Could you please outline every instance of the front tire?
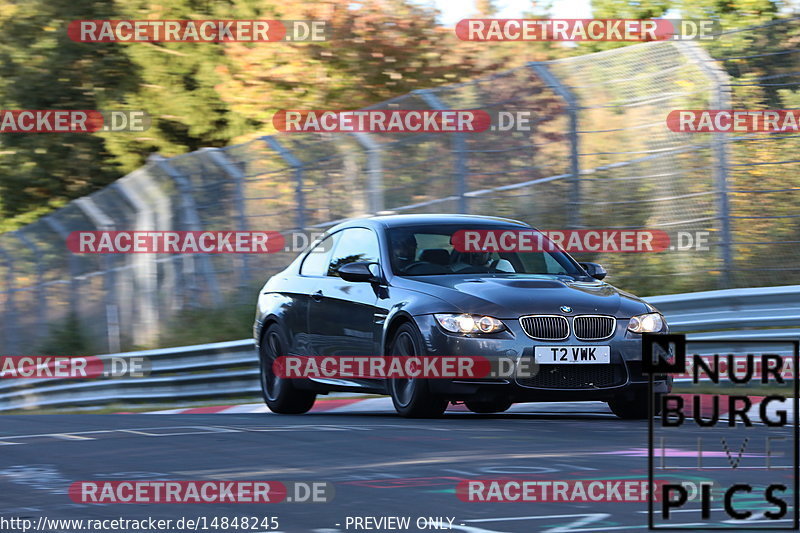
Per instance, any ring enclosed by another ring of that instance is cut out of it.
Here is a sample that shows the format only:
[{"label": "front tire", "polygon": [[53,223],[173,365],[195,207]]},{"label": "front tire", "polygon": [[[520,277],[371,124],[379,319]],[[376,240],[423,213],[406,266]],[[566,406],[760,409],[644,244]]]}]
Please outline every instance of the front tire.
[{"label": "front tire", "polygon": [[312,407],[316,398],[316,393],[297,389],[291,379],[282,378],[277,376],[274,371],[273,364],[277,357],[286,355],[284,350],[288,344],[280,327],[274,323],[267,327],[259,347],[260,357],[260,379],[262,395],[266,404],[272,412],[280,414],[302,414],[308,412]]},{"label": "front tire", "polygon": [[[428,380],[416,378],[409,378],[405,379],[389,379],[388,387],[395,409],[401,416],[409,418],[433,418],[440,417],[447,408],[448,401],[432,393],[430,389]],[[404,357],[423,355],[423,341],[419,332],[415,326],[409,323],[405,323],[399,327],[391,343],[390,355]]]}]

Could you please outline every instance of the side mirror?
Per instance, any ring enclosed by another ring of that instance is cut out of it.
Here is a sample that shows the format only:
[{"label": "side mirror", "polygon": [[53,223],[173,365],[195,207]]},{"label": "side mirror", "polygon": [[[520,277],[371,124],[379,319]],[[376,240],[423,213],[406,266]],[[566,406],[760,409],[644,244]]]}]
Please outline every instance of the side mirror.
[{"label": "side mirror", "polygon": [[599,264],[590,262],[582,262],[584,263],[579,263],[590,276],[598,280],[602,280],[607,276],[607,272],[604,267]]},{"label": "side mirror", "polygon": [[373,273],[372,266],[378,264],[371,262],[354,262],[343,265],[336,271],[343,280],[353,282],[376,282],[380,281],[378,276]]}]

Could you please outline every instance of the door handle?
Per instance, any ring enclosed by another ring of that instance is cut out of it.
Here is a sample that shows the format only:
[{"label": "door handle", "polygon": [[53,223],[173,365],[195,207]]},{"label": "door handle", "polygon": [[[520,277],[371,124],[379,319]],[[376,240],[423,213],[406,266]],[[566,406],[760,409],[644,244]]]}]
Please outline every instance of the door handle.
[{"label": "door handle", "polygon": [[322,290],[319,290],[311,294],[311,297],[314,301],[319,302],[323,299],[323,294]]}]

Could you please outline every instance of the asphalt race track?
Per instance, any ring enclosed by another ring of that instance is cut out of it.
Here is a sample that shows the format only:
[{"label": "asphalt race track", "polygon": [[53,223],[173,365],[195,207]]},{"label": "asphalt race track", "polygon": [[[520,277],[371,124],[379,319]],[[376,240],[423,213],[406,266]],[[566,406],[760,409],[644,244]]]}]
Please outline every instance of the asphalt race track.
[{"label": "asphalt race track", "polygon": [[[450,411],[439,420],[406,420],[383,410],[356,412],[322,412],[299,416],[281,416],[267,413],[215,415],[15,415],[0,417],[0,517],[30,517],[35,523],[40,516],[59,519],[160,518],[235,516],[278,517],[279,531],[328,533],[359,530],[345,525],[347,517],[411,516],[411,531],[422,530],[412,525],[420,517],[447,517],[453,520],[452,531],[495,532],[646,531],[647,503],[607,502],[573,503],[492,503],[459,501],[454,486],[462,479],[522,478],[540,480],[609,479],[647,479],[647,422],[618,420],[600,403],[579,404],[530,404],[515,406],[515,412],[492,416]],[[133,479],[326,481],[335,484],[335,499],[329,503],[231,504],[221,505],[187,504],[81,504],[72,502],[66,492],[72,481]],[[686,444],[666,453],[672,460],[698,462],[690,450],[699,430],[687,427],[681,431]],[[751,445],[741,461],[753,461],[763,443]],[[696,508],[677,517],[687,524],[697,524]],[[721,521],[726,518],[718,501],[712,505],[712,518]],[[740,481],[741,473],[713,474],[717,480]],[[791,430],[770,428],[771,434],[791,438]],[[788,516],[770,526],[791,526],[791,504]],[[790,484],[791,472],[771,473]],[[741,441],[729,441],[736,454]]]}]

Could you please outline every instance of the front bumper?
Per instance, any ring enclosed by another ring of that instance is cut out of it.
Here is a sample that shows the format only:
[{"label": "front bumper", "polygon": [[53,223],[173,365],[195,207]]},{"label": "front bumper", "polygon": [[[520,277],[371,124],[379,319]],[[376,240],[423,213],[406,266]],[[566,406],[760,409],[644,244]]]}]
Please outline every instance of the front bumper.
[{"label": "front bumper", "polygon": [[[414,317],[425,341],[427,355],[481,356],[489,359],[508,358],[518,362],[522,360],[533,361],[534,346],[610,346],[611,363],[597,364],[535,365],[531,375],[504,378],[457,380],[429,380],[432,391],[453,400],[476,400],[503,397],[515,402],[532,401],[605,401],[617,397],[633,397],[638,393],[646,393],[649,379],[642,371],[642,348],[641,335],[627,331],[628,319],[618,319],[613,337],[600,341],[587,342],[576,339],[573,333],[566,339],[558,341],[539,341],[528,337],[517,320],[503,320],[508,329],[497,334],[468,336],[448,333],[439,326],[432,315],[421,315]],[[654,392],[665,393],[671,391],[671,377],[656,376]]]}]

